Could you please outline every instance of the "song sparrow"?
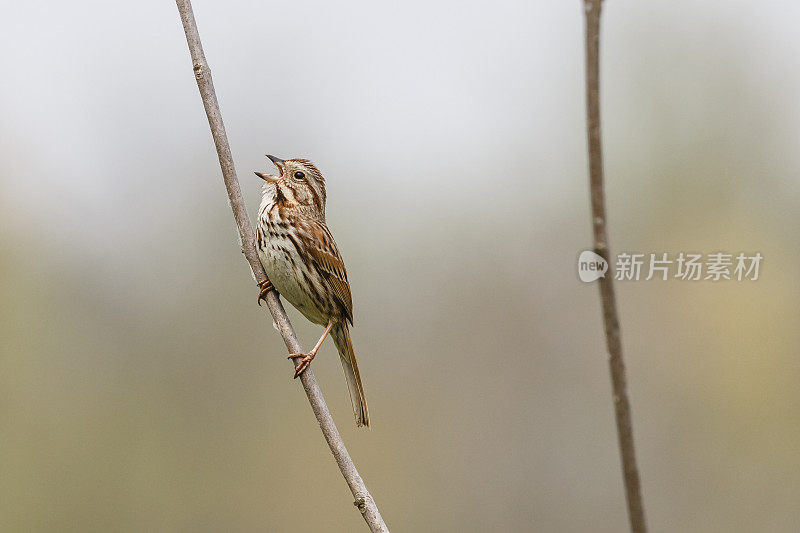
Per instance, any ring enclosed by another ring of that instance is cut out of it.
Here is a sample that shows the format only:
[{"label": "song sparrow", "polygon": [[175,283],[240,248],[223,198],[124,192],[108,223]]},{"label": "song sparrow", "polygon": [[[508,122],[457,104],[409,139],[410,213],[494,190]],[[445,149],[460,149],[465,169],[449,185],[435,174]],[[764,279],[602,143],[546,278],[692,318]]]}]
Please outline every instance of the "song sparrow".
[{"label": "song sparrow", "polygon": [[[369,418],[362,384],[348,328],[353,319],[351,294],[344,263],[332,235],[325,222],[326,191],[323,176],[313,163],[305,159],[284,160],[268,155],[279,171],[278,175],[254,172],[265,181],[257,226],[257,247],[260,259],[271,283],[278,292],[312,322],[327,327],[318,342],[308,354],[291,354],[290,358],[303,358],[295,373],[295,379],[308,367],[328,334],[332,336],[340,356],[348,386],[357,426],[369,426]],[[267,281],[261,288],[259,303],[272,288]]]}]

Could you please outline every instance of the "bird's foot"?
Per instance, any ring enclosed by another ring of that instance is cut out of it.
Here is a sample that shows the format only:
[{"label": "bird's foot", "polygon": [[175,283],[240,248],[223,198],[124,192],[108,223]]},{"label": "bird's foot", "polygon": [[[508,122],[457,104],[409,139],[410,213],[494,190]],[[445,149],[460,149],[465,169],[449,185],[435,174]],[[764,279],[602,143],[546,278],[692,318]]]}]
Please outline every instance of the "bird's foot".
[{"label": "bird's foot", "polygon": [[302,358],[300,364],[296,366],[295,371],[294,377],[295,379],[301,375],[308,367],[314,358],[315,356],[315,352],[307,354],[300,353],[296,354],[290,354],[288,357],[289,359]]},{"label": "bird's foot", "polygon": [[261,305],[261,301],[266,301],[266,297],[269,292],[275,288],[270,281],[267,279],[258,283],[260,290],[257,302],[260,307]]}]

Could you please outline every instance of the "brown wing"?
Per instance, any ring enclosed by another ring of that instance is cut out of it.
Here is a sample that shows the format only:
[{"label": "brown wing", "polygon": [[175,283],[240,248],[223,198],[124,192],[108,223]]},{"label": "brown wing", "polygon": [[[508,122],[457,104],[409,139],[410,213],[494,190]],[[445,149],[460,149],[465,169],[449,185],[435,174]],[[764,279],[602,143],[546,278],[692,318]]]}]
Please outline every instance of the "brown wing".
[{"label": "brown wing", "polygon": [[347,319],[352,325],[353,321],[352,299],[345,266],[332,235],[323,222],[309,222],[310,233],[313,237],[313,243],[308,249],[314,266],[335,297],[343,307]]}]

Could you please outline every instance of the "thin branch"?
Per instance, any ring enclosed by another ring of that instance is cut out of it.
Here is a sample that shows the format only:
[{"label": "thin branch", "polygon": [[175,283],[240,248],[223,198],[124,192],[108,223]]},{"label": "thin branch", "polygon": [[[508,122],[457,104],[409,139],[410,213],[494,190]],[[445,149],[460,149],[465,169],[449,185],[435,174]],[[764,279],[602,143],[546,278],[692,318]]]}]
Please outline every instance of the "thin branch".
[{"label": "thin branch", "polygon": [[[635,454],[630,408],[627,391],[619,322],[613,284],[613,276],[599,278],[599,284],[613,393],[613,399],[631,531],[641,533],[646,532],[646,525],[639,477]],[[602,0],[584,0],[585,17],[587,129],[589,158],[590,184],[594,245],[594,251],[608,262],[610,256],[606,223],[600,118],[599,89],[599,40]]]},{"label": "thin branch", "polygon": [[[191,56],[194,72],[214,140],[231,206],[240,236],[242,251],[249,264],[256,282],[263,282],[267,277],[256,250],[254,234],[241,192],[216,95],[210,70],[204,55],[190,0],[176,0]],[[372,532],[389,532],[381,516],[373,498],[367,489],[352,460],[336,427],[313,373],[309,367],[300,377],[310,404],[332,453],[355,499],[355,503]],[[268,307],[286,345],[289,353],[301,353],[302,349],[276,292],[272,290],[267,296]],[[296,358],[295,366],[301,362]]]}]

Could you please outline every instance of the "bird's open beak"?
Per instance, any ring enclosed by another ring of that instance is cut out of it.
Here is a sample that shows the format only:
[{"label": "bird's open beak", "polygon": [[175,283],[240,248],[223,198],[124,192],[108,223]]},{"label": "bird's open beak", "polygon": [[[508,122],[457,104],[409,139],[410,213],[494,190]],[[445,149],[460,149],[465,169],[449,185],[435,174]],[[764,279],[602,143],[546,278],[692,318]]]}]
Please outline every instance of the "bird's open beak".
[{"label": "bird's open beak", "polygon": [[279,175],[277,176],[265,173],[254,172],[257,176],[266,181],[271,182],[276,182],[280,180],[283,176],[284,166],[284,160],[268,154],[265,156],[268,157],[279,170]]},{"label": "bird's open beak", "polygon": [[285,164],[284,160],[268,154],[265,156],[268,157],[279,170],[280,171],[280,175],[282,178],[284,169]]},{"label": "bird's open beak", "polygon": [[275,182],[280,181],[281,177],[265,173],[257,172],[257,171],[253,173],[260,178],[266,181],[271,182]]}]

